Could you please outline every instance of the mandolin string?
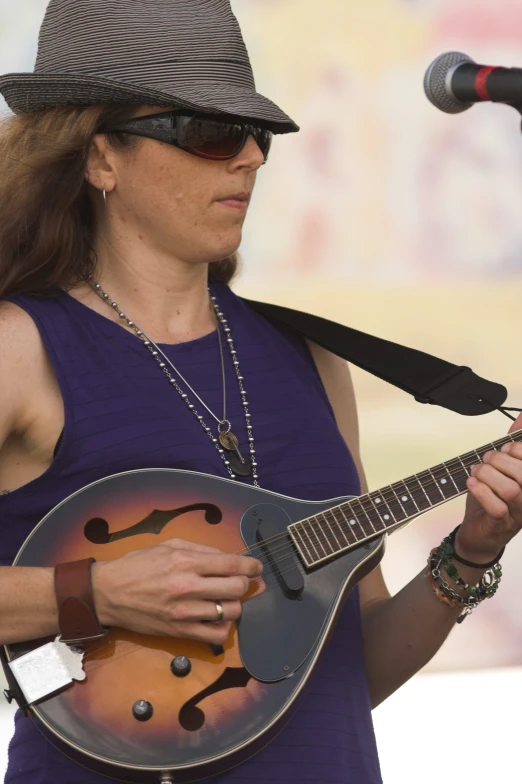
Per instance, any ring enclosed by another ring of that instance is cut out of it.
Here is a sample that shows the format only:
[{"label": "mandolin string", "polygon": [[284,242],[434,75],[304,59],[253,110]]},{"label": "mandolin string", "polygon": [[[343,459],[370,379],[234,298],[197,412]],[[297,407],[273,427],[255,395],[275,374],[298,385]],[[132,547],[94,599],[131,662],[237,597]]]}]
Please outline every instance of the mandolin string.
[{"label": "mandolin string", "polygon": [[[144,647],[131,641],[120,641],[120,647],[124,646],[124,650],[113,656],[107,661],[100,661],[98,665],[91,666],[89,670],[99,669],[107,664],[110,664]],[[263,594],[279,586],[277,578],[270,580],[268,579],[269,575],[263,575],[250,581],[250,591],[253,586],[260,587],[265,587]],[[84,662],[92,662],[92,657],[99,652],[103,650],[106,644],[102,642],[94,647],[88,648],[84,654]],[[345,549],[348,550],[356,548],[357,542]],[[291,570],[284,570],[279,572],[281,576]],[[403,523],[397,523],[395,527],[400,527]],[[171,638],[180,640],[184,638]],[[126,650],[129,646],[131,650]],[[256,598],[254,596],[249,598]]]},{"label": "mandolin string", "polygon": [[[427,498],[422,487],[432,490],[436,488],[441,494],[441,501],[434,504],[430,504],[430,508],[444,501],[457,497],[457,493],[448,498],[443,495],[436,480],[447,477],[448,473],[452,476],[448,468],[454,468],[459,472],[469,470],[472,466],[464,466],[463,461],[477,458],[479,462],[472,465],[477,465],[482,461],[478,452],[486,452],[513,441],[513,437],[518,434],[522,439],[522,431],[517,431],[517,434],[512,434],[486,447],[481,447],[463,455],[404,479],[367,494],[356,497],[322,511],[326,512],[337,510],[346,504],[359,502],[365,512],[375,512],[376,508],[372,501],[372,496],[384,495],[384,491],[391,489],[393,493],[396,489],[399,495],[403,495],[405,486],[412,500]],[[427,476],[429,481],[424,483],[419,491],[412,492],[406,485],[411,481],[416,482]],[[253,550],[260,548],[266,543],[271,543],[287,534],[283,533],[269,538],[258,545],[253,546]],[[402,521],[428,511],[428,509],[417,508],[415,513]],[[396,503],[401,506],[400,500],[391,498],[391,504]],[[252,550],[240,550],[237,554],[252,552]],[[311,515],[310,518],[296,522],[306,522],[317,515]],[[370,507],[364,507],[364,501],[370,501]],[[318,512],[318,516],[324,512]],[[467,491],[463,490],[459,494]]]},{"label": "mandolin string", "polygon": [[[144,647],[138,643],[124,640],[119,642],[119,647],[123,647],[123,650],[106,660],[101,660],[97,663],[93,663],[92,657],[104,649],[107,644],[102,642],[95,647],[89,648],[84,652],[83,663],[90,663],[89,671],[98,670],[140,650]],[[264,594],[278,586],[277,578],[270,583],[266,578],[261,577],[251,580],[251,583],[260,587],[265,586]],[[172,637],[172,638],[181,641],[185,638],[178,638]],[[202,645],[207,645],[202,640]],[[287,573],[283,571],[281,574]]]},{"label": "mandolin string", "polygon": [[[340,534],[328,533],[322,528],[316,529],[310,521],[315,517],[338,510],[340,506],[332,507],[291,525],[310,523],[313,539],[307,534],[309,542],[303,537],[304,545],[303,549],[310,554],[317,553],[320,559],[330,557],[363,544],[369,539],[384,535],[398,526],[402,526],[407,524],[417,517],[446,502],[453,500],[467,492],[466,488],[458,493],[454,492],[451,497],[444,498],[424,509],[417,507],[416,511],[400,520],[395,520],[390,524],[385,524],[385,528],[379,529],[373,528],[369,513],[376,512],[375,506],[365,507],[361,501],[364,497],[354,497],[351,502],[347,502],[347,507],[350,503],[358,502],[361,506],[368,519],[356,520],[363,534],[362,538],[351,525],[348,529],[356,539],[352,542],[348,542],[339,549],[329,543],[339,543],[343,529],[338,521],[334,519],[339,528]],[[297,548],[288,530],[273,538],[281,541],[281,546],[271,551],[271,555],[281,556],[286,550],[295,552]],[[264,541],[253,546],[249,549],[237,551],[233,554],[253,555],[264,564],[267,556],[255,554],[263,549]],[[424,492],[410,493],[409,497],[415,504],[415,500],[426,499]],[[437,486],[434,482],[425,485],[429,490]],[[324,550],[323,556],[319,552],[318,545]],[[329,551],[324,548],[325,544],[329,546]],[[366,532],[365,527],[372,529]],[[396,499],[390,503],[398,503]],[[355,513],[350,513],[356,519]],[[344,512],[340,512],[345,517]]]},{"label": "mandolin string", "polygon": [[[356,538],[354,542],[347,542],[346,546],[341,547],[341,551],[350,547],[362,544],[370,537],[381,534],[382,535],[391,529],[398,525],[404,525],[415,518],[448,501],[453,500],[468,491],[465,489],[459,492],[455,492],[448,498],[441,496],[440,502],[430,503],[430,507],[423,509],[419,507],[415,502],[417,500],[426,499],[426,495],[423,491],[409,492],[409,497],[414,503],[417,508],[411,515],[408,515],[401,520],[396,520],[390,525],[386,525],[386,528],[372,530],[368,533],[364,530],[364,526],[368,527],[372,525],[371,520],[369,515],[376,512],[376,508],[373,504],[370,506],[365,506],[363,502],[367,499],[371,500],[368,495],[366,496],[353,497],[347,501],[316,513],[317,514],[291,524],[292,525],[305,524],[310,522],[314,539],[310,540],[315,544],[321,544],[329,542],[337,541],[341,538],[343,529],[337,520],[333,520],[339,527],[339,534],[324,534],[324,529],[316,530],[310,521],[319,516],[338,511],[345,517],[344,512],[340,508],[355,503],[359,503],[368,520],[357,521],[364,533],[364,537],[358,539],[353,526],[348,528]],[[278,534],[263,541],[253,545],[249,548],[236,551],[233,554],[244,555],[253,555],[257,552],[263,550],[267,543],[271,544],[279,540],[290,540],[291,546],[286,542],[278,549],[273,550],[271,554],[275,555],[279,554],[289,547],[295,550],[295,546],[287,529],[286,531]],[[432,481],[423,485],[429,490],[437,488],[436,481]],[[396,498],[390,500],[391,504],[396,504],[403,509],[401,503]],[[262,562],[265,556],[261,555],[256,557]],[[350,516],[355,518],[355,513],[350,510]],[[305,549],[313,550],[313,546],[309,546]],[[385,499],[384,507],[389,505]],[[336,551],[335,550],[328,555],[333,555]],[[385,494],[381,491],[383,498]],[[375,496],[380,492],[376,491]]]},{"label": "mandolin string", "polygon": [[[335,556],[353,549],[371,539],[377,538],[389,532],[393,532],[396,528],[401,527],[411,521],[415,518],[448,501],[453,500],[467,492],[466,488],[458,492],[453,493],[449,498],[445,497],[435,481],[431,480],[432,481],[424,483],[424,487],[430,490],[436,487],[441,494],[441,500],[435,503],[430,502],[430,507],[423,509],[417,509],[417,511],[400,521],[395,521],[390,525],[386,525],[385,529],[373,530],[368,533],[364,530],[363,526],[358,520],[358,523],[365,534],[364,537],[353,542],[348,543],[339,550],[334,549],[330,543],[334,541],[338,544],[338,536],[333,534],[320,537],[323,532],[323,528],[318,532],[312,526],[312,531],[314,538],[309,540],[314,544],[320,543],[325,555],[319,557],[318,561],[328,560]],[[286,536],[290,543],[272,552],[272,554],[282,554],[286,548],[290,553],[282,558],[284,560],[291,556],[297,549],[288,532],[281,537]],[[368,512],[368,508],[365,508],[362,502],[366,497],[371,501],[371,495],[377,496],[380,493],[384,498],[385,494],[381,491],[388,489],[383,487],[380,491],[375,491],[371,494],[365,496],[355,497],[351,500],[359,503],[368,518],[368,522],[372,525]],[[409,490],[409,496],[414,502],[416,498],[429,500],[427,494],[423,492],[412,493]],[[436,475],[434,469],[425,471],[416,476],[419,477],[426,475],[431,475],[436,479]],[[324,513],[330,512],[341,507],[338,506],[324,510]],[[318,553],[317,548],[307,545],[305,548],[311,553],[314,548]],[[331,550],[328,553],[322,544],[328,543]],[[460,465],[460,471],[464,471],[472,466],[468,466]],[[376,508],[373,504],[369,509],[370,512],[375,512]],[[314,516],[300,522],[305,523],[313,518]],[[397,497],[391,502],[399,503]],[[509,438],[504,442],[509,444]],[[282,575],[287,571],[283,571],[279,573]],[[353,535],[356,536],[355,531],[352,530]],[[368,525],[364,520],[364,525]],[[385,505],[388,505],[385,499]],[[467,455],[462,458],[466,459]],[[339,525],[340,532],[342,530]],[[240,551],[240,554],[245,551]],[[392,485],[387,487],[394,487]],[[261,557],[259,560],[263,560]]]},{"label": "mandolin string", "polygon": [[[458,473],[463,472],[467,473],[472,466],[465,466],[464,461],[471,458],[478,458],[482,462],[478,454],[479,451],[489,451],[495,447],[492,443],[491,446],[472,451],[452,460],[430,469],[423,471],[418,474],[364,495],[352,498],[339,504],[319,512],[293,524],[305,523],[320,515],[338,510],[343,514],[341,507],[348,506],[352,503],[359,503],[372,526],[370,515],[378,510],[372,500],[372,496],[378,497],[380,495],[384,497],[387,490],[398,491],[397,496],[404,495],[404,486],[408,492],[408,496],[414,503],[417,508],[415,512],[400,521],[396,521],[383,529],[370,531],[369,537],[378,534],[384,534],[390,528],[405,524],[410,520],[441,504],[454,499],[468,491],[464,489],[446,498],[440,489],[438,479],[447,478],[448,472],[448,466],[455,467]],[[272,543],[287,536],[289,532],[285,531],[254,545],[249,549],[236,551],[236,554],[252,554],[268,543]],[[423,489],[430,490],[437,489],[441,496],[440,501],[430,503],[430,507],[422,509],[414,502],[419,499],[429,500]],[[364,538],[352,543],[347,543],[347,547],[362,543],[368,538],[363,526],[368,524],[363,518],[363,522],[356,520],[365,534]],[[333,541],[337,537],[332,534],[319,539],[316,530],[312,529],[315,538],[321,542]],[[411,480],[419,483],[420,489],[413,492],[406,486]],[[495,443],[497,447],[513,441],[513,434]],[[398,498],[390,498],[390,504],[396,504],[403,509],[402,505]],[[428,476],[428,481],[421,484],[419,480]],[[390,506],[385,498],[385,506]],[[364,502],[369,502],[370,506],[365,506]],[[517,431],[518,434],[522,437],[522,431]],[[351,528],[352,532],[355,537],[355,531]],[[350,512],[351,516],[358,517]],[[399,485],[403,485],[402,489]]]},{"label": "mandolin string", "polygon": [[[129,641],[120,641],[119,645],[125,649],[106,661],[102,660],[93,666],[92,661],[92,657],[104,649],[106,644],[102,642],[96,646],[85,651],[83,661],[91,663],[90,670],[97,670],[135,652],[142,649],[142,645]],[[251,580],[249,591],[253,586],[260,587],[265,587],[265,593],[279,586],[277,576],[272,581],[268,579],[269,575],[262,575]],[[344,548],[344,552],[354,549],[362,542],[356,542]],[[293,563],[291,568],[286,570],[280,570],[279,573],[282,576],[290,571],[295,567]],[[396,527],[401,527],[404,523],[404,521],[395,524],[395,526],[390,526],[390,530]],[[373,538],[378,538],[380,534],[376,534]],[[293,544],[291,544],[292,551],[295,552]],[[286,560],[292,553],[282,559]],[[285,536],[291,541],[289,534]],[[184,638],[171,638],[180,640]],[[335,556],[335,553],[330,554]],[[249,598],[256,598],[254,596]]]},{"label": "mandolin string", "polygon": [[[363,501],[369,500],[371,504],[369,508],[370,512],[377,511],[370,496],[380,494],[385,496],[384,490],[396,488],[403,493],[403,489],[397,488],[398,484],[405,485],[409,493],[409,497],[413,500],[427,497],[423,490],[421,484],[421,490],[413,493],[408,488],[406,483],[410,481],[417,481],[424,477],[429,477],[429,481],[424,484],[425,489],[432,489],[436,487],[441,493],[441,501],[436,504],[430,504],[430,508],[426,509],[420,509],[412,515],[387,527],[381,531],[375,531],[366,536],[362,539],[357,539],[354,543],[349,543],[339,551],[334,550],[330,553],[326,553],[324,559],[326,560],[340,553],[355,549],[361,544],[371,538],[377,538],[382,535],[395,528],[400,527],[410,520],[436,506],[445,502],[453,499],[466,492],[466,489],[448,498],[445,498],[439,488],[436,480],[444,477],[448,472],[448,467],[455,468],[460,472],[462,471],[466,472],[473,466],[467,466],[463,464],[465,460],[476,457],[482,462],[479,452],[486,452],[499,447],[505,444],[516,441],[515,436],[518,435],[522,440],[522,431],[518,431],[503,438],[487,447],[481,447],[437,466],[383,488],[372,493],[357,497],[353,497],[349,500],[343,503],[317,513],[318,515],[333,511],[349,503],[358,502],[367,515],[367,510],[364,505]],[[251,555],[254,551],[262,549],[264,544],[274,542],[278,540],[286,540],[285,544],[270,555],[281,554],[286,548],[289,555],[285,555],[282,560],[286,560],[294,556],[296,549],[295,545],[288,532],[288,530],[267,539],[255,546],[246,550],[236,551],[236,554],[247,554]],[[258,587],[265,586],[265,592],[272,589],[278,585],[277,576],[274,581],[270,581],[267,574],[251,580],[251,584],[257,585]],[[336,536],[332,534],[319,538],[314,529],[314,536],[321,545],[334,540],[338,541]],[[90,656],[103,649],[103,646],[95,648],[86,651],[84,655],[85,661]],[[294,562],[289,569],[278,572],[282,576],[290,571],[294,568]],[[134,648],[140,648],[141,646],[131,642],[127,643]],[[302,521],[297,521],[304,523],[317,515],[313,515]],[[398,499],[393,499],[390,503],[398,503],[402,507]],[[121,654],[117,658],[132,652],[131,650],[125,654]],[[264,563],[264,558],[262,555],[259,559]],[[115,660],[112,656],[111,662]],[[351,531],[355,536],[355,531]],[[103,666],[102,662],[99,666]]]}]

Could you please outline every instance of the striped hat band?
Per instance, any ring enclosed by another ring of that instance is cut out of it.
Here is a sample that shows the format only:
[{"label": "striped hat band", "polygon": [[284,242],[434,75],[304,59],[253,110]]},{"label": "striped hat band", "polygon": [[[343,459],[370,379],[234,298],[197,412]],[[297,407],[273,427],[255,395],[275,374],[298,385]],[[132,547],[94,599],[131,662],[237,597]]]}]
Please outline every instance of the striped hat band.
[{"label": "striped hat band", "polygon": [[173,106],[214,113],[226,113],[264,122],[276,133],[297,132],[298,126],[278,106],[257,92],[248,53],[237,21],[228,0],[50,0],[40,32],[38,52],[34,73],[14,73],[0,76],[0,90],[12,111],[30,113],[60,106],[80,106],[104,103],[122,103]]}]

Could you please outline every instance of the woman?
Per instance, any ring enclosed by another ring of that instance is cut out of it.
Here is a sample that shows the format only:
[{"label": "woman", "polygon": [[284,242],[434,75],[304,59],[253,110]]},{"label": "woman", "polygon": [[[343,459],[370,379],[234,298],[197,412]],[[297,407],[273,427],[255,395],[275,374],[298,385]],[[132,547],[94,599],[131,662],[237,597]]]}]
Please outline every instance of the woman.
[{"label": "woman", "polygon": [[[298,129],[280,109],[256,93],[246,50],[227,0],[186,0],[109,4],[104,0],[51,0],[42,30],[35,73],[2,76],[0,88],[16,115],[3,123],[0,162],[0,463],[0,643],[8,644],[63,632],[54,570],[10,566],[25,537],[46,512],[77,489],[108,474],[148,467],[184,468],[253,484],[297,498],[324,499],[359,493],[365,482],[359,455],[356,408],[348,367],[328,352],[277,329],[248,308],[229,288],[242,229],[258,171],[267,159],[271,135]],[[371,784],[381,781],[370,711],[431,660],[462,612],[466,593],[455,584],[452,602],[438,584],[430,585],[425,570],[392,599],[377,568],[350,594],[331,641],[312,676],[310,690],[289,724],[265,750],[215,781],[345,782]],[[175,539],[92,567],[93,624],[222,644],[241,613],[241,599],[262,568],[257,561]],[[512,443],[474,468],[466,514],[455,540],[455,551],[474,566],[456,564],[463,580],[474,584],[522,525],[522,447]],[[75,784],[107,780],[82,768],[51,747],[31,721],[18,714],[6,783]],[[184,379],[172,384],[142,342],[142,331],[158,344]],[[239,442],[223,448],[216,423],[227,419]]]}]

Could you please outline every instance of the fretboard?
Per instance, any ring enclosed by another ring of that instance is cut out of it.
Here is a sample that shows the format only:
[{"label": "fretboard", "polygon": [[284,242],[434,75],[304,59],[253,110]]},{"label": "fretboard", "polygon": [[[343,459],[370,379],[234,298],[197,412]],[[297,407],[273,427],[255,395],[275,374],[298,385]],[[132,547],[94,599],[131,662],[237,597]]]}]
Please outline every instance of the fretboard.
[{"label": "fretboard", "polygon": [[350,500],[314,516],[290,525],[288,530],[307,567],[311,567],[328,560],[369,540],[390,532],[423,513],[467,492],[466,482],[473,466],[483,462],[484,455],[491,450],[498,450],[507,443],[522,441],[522,431],[518,431],[496,441],[376,491]]}]

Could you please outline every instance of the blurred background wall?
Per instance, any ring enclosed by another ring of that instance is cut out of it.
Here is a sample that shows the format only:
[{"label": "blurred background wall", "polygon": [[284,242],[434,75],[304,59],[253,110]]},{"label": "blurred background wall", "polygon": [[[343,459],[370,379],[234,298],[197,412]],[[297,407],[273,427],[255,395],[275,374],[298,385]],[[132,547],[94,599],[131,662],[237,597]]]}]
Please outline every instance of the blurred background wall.
[{"label": "blurred background wall", "polygon": [[[512,405],[522,404],[520,353],[522,250],[522,144],[519,115],[507,107],[485,104],[455,117],[441,114],[427,102],[422,89],[423,74],[434,57],[447,50],[463,51],[480,63],[522,66],[522,0],[232,0],[253,60],[259,90],[280,104],[303,128],[299,134],[276,138],[268,165],[260,171],[257,190],[247,222],[242,249],[243,269],[235,288],[242,294],[315,312],[363,330],[437,354],[508,386]],[[362,451],[371,489],[387,484],[504,435],[510,423],[498,413],[473,419],[416,403],[405,394],[355,369],[361,426]],[[521,536],[504,555],[505,576],[498,594],[456,629],[427,669],[431,672],[522,665]],[[422,569],[430,549],[462,519],[462,500],[435,510],[391,538],[383,565],[390,588],[396,591]],[[37,36],[47,0],[0,0],[0,73],[33,69]]]}]

